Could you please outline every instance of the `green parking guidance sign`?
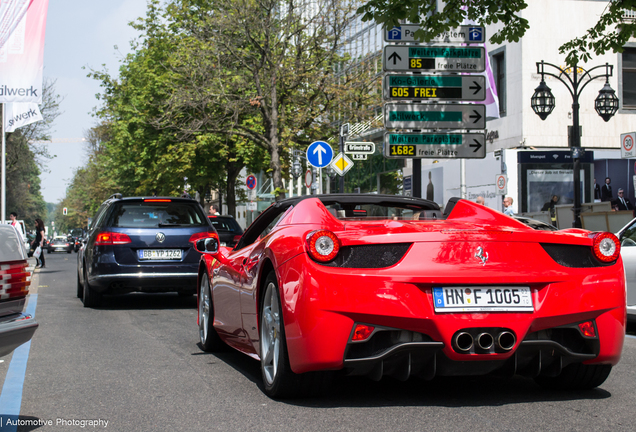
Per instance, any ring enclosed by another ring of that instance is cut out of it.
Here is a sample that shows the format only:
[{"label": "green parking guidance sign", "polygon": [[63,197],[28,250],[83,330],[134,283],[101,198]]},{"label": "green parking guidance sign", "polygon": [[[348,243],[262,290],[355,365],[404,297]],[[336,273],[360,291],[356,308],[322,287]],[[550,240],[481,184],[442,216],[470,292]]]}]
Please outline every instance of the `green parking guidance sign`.
[{"label": "green parking guidance sign", "polygon": [[472,133],[450,132],[448,133],[385,133],[384,138],[384,154],[386,158],[400,159],[409,158],[422,158],[445,159],[468,158],[485,158],[486,154],[485,133]]},{"label": "green parking guidance sign", "polygon": [[461,100],[472,101],[481,101],[485,100],[486,94],[486,84],[485,77],[480,75],[471,76],[471,75],[456,76],[430,75],[387,74],[384,78],[384,83],[383,87],[385,100],[419,100],[442,101],[457,101]]},{"label": "green parking guidance sign", "polygon": [[421,104],[395,103],[392,102],[384,104],[384,125],[386,129],[485,129],[486,123],[486,108],[484,104],[443,104],[439,103],[431,104]]},{"label": "green parking guidance sign", "polygon": [[415,72],[427,71],[432,72],[483,72],[485,68],[485,49],[481,47],[426,46],[386,45],[384,49],[383,62],[383,70],[390,72],[404,72],[408,71]]}]

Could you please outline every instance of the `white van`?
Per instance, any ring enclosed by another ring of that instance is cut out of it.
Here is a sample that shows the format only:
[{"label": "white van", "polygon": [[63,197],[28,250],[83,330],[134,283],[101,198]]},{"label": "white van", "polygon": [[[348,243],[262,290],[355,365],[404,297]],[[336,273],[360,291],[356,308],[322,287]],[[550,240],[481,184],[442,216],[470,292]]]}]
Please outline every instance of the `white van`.
[{"label": "white van", "polygon": [[[23,220],[17,220],[15,221],[19,224],[15,226],[17,230],[20,233],[23,240],[23,242],[27,250],[29,250],[30,246],[26,233],[26,228],[25,224]],[[5,222],[8,224],[11,224],[11,220]]]}]

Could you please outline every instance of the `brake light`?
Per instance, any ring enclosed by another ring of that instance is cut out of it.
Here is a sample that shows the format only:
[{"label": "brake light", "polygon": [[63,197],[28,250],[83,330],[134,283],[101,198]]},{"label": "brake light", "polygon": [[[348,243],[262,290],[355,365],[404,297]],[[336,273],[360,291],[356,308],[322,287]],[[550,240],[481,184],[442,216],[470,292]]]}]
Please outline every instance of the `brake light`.
[{"label": "brake light", "polygon": [[308,234],[306,240],[310,256],[317,261],[322,262],[327,262],[333,260],[338,255],[341,244],[339,239],[333,232],[326,230],[312,231]]},{"label": "brake light", "polygon": [[0,299],[9,298],[19,298],[24,297],[28,294],[31,281],[31,274],[27,269],[28,264],[23,262],[18,264],[4,264],[0,265]]},{"label": "brake light", "polygon": [[590,236],[593,238],[593,252],[596,258],[603,262],[608,263],[617,260],[620,253],[620,243],[618,239],[614,234],[607,232],[602,232],[598,233],[595,233]]},{"label": "brake light", "polygon": [[366,325],[362,324],[357,324],[354,330],[352,341],[362,341],[368,339],[369,337],[373,332],[375,327],[373,326]]},{"label": "brake light", "polygon": [[171,199],[145,199],[142,201],[147,202],[171,202]]},{"label": "brake light", "polygon": [[196,233],[192,235],[191,236],[189,240],[190,243],[194,243],[199,240],[205,238],[214,238],[215,236],[215,232],[207,231],[209,232],[202,232]]},{"label": "brake light", "polygon": [[127,234],[115,232],[100,232],[97,236],[95,243],[95,246],[112,245],[118,245],[127,244],[132,242],[130,238]]}]

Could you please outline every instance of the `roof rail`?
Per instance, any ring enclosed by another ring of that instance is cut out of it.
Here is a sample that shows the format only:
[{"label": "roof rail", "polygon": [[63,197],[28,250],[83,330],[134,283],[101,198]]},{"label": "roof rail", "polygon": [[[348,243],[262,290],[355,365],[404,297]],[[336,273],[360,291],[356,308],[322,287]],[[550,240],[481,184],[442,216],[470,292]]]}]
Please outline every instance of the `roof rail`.
[{"label": "roof rail", "polygon": [[122,194],[120,193],[116,193],[112,195],[108,198],[111,199],[120,199],[122,198]]}]

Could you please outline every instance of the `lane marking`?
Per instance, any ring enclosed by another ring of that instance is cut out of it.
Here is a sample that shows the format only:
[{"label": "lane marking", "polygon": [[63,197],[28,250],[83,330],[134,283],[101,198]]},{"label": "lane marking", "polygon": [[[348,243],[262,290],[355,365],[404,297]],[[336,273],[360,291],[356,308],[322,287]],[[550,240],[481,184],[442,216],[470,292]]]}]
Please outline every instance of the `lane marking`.
[{"label": "lane marking", "polygon": [[[17,432],[17,421],[19,417],[22,399],[22,395],[27,363],[31,344],[31,339],[28,342],[20,346],[15,350],[7,372],[5,380],[0,397],[0,415],[0,429],[4,432]],[[35,317],[35,313],[38,294],[30,294],[28,303],[25,312]],[[6,424],[10,418],[11,424]]]}]

